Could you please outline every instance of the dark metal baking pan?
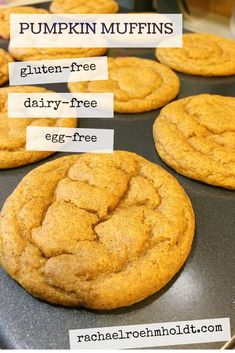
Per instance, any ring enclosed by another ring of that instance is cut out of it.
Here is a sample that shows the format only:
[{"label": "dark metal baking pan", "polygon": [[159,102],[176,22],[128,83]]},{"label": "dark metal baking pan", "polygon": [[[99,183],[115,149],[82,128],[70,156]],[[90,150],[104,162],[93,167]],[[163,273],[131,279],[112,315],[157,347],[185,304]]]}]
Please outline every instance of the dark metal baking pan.
[{"label": "dark metal baking pan", "polygon": [[[235,295],[234,278],[234,240],[235,218],[235,192],[194,181],[179,175],[162,162],[155,151],[152,135],[152,125],[160,110],[142,114],[115,114],[115,119],[80,119],[80,127],[89,128],[113,128],[115,132],[115,149],[133,151],[160,165],[174,175],[185,189],[191,199],[195,212],[197,228],[192,250],[188,260],[184,267],[165,288],[143,301],[130,307],[109,311],[94,311],[81,308],[67,308],[51,305],[34,298],[9,277],[4,271],[0,269],[0,348],[29,349],[69,349],[69,337],[68,333],[70,329],[168,322],[172,321],[206,319],[224,317],[230,317],[232,328],[235,323],[233,299]],[[235,91],[235,77],[207,78],[196,77],[180,74],[181,88],[178,98],[203,93],[210,93],[233,96]],[[64,155],[64,153],[57,153],[41,162],[20,168],[0,171],[0,208],[25,174],[37,166]],[[112,49],[107,54],[111,56],[124,56],[129,55],[154,59],[154,49]],[[223,346],[223,342],[170,347],[171,348],[217,349]],[[67,91],[65,84],[44,85],[56,91]],[[6,47],[7,43],[1,42],[2,46]]]}]

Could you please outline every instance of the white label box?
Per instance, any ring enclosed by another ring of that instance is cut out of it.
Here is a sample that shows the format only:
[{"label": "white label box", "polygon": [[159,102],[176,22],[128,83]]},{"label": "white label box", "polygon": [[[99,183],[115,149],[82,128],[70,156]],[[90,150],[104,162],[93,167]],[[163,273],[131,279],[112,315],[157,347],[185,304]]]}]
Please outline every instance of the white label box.
[{"label": "white label box", "polygon": [[108,80],[108,69],[107,56],[103,57],[77,58],[71,59],[43,60],[16,62],[12,62],[8,64],[9,70],[9,81],[10,85],[20,85],[50,83],[85,81]]},{"label": "white label box", "polygon": [[10,17],[10,47],[31,48],[43,47],[44,48],[85,48],[114,47],[126,48],[149,47],[153,48],[160,47],[182,47],[182,14],[143,14],[145,13],[138,14],[80,14],[79,15],[69,14],[58,15],[52,14],[45,14],[29,15],[11,14]]},{"label": "white label box", "polygon": [[75,118],[77,117],[82,118],[113,118],[114,112],[113,93],[8,93],[8,117],[11,118]]},{"label": "white label box", "polygon": [[28,126],[26,133],[26,150],[41,151],[49,151],[72,152],[78,152],[111,153],[113,152],[114,140],[114,129],[95,129],[73,128],[50,127]]},{"label": "white label box", "polygon": [[107,327],[72,330],[69,331],[70,343],[70,349],[124,349],[165,346],[212,342],[223,342],[229,340],[231,337],[230,318],[214,318],[216,319],[195,320],[172,322],[126,326]]}]

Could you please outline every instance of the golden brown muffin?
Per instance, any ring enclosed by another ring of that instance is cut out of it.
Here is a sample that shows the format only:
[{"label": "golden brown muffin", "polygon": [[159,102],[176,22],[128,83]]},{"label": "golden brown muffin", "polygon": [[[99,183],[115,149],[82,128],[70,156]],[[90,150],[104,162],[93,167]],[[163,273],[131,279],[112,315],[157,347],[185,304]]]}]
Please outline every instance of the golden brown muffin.
[{"label": "golden brown muffin", "polygon": [[89,92],[93,93],[104,92],[114,92],[114,108],[115,112],[124,113],[137,113],[150,111],[163,106],[176,97],[179,91],[180,83],[176,74],[166,66],[151,60],[132,57],[120,57],[116,58],[108,58],[109,79],[104,81],[76,82],[69,82],[68,87],[71,92]]},{"label": "golden brown muffin", "polygon": [[49,302],[70,306],[83,306],[88,308],[107,309],[130,305],[143,299],[162,288],[177,272],[186,260],[190,251],[194,233],[194,216],[191,204],[185,192],[173,176],[160,167],[133,153],[117,151],[112,154],[92,154],[70,155],[45,164],[31,171],[21,182],[6,202],[1,213],[0,222],[0,262],[4,269],[29,292],[33,295]]},{"label": "golden brown muffin", "polygon": [[15,48],[9,47],[9,51],[13,57],[17,60],[21,61],[28,60],[39,60],[60,59],[74,58],[87,57],[100,56],[106,53],[107,48]]},{"label": "golden brown muffin", "polygon": [[203,76],[226,76],[235,74],[235,41],[217,35],[198,33],[183,34],[183,48],[158,48],[156,51],[156,56],[159,61],[164,64],[175,70],[188,74]]},{"label": "golden brown muffin", "polygon": [[8,76],[9,78],[8,71],[8,63],[14,61],[11,55],[4,50],[0,48],[0,85],[2,85],[8,81]]},{"label": "golden brown muffin", "polygon": [[97,14],[115,13],[117,12],[119,7],[116,1],[112,0],[65,0],[67,1],[61,0],[53,0],[50,7],[50,11],[53,13],[57,13],[84,14],[92,13]]},{"label": "golden brown muffin", "polygon": [[0,9],[0,37],[5,38],[3,39],[9,40],[10,38],[10,14],[46,14],[50,13],[47,10],[33,7],[27,7],[23,6],[21,7],[12,7],[4,8]]},{"label": "golden brown muffin", "polygon": [[199,180],[209,184],[231,189],[235,189],[235,98],[216,95],[204,94],[181,99],[168,105],[161,111],[160,115],[156,120],[153,127],[153,134],[157,151],[160,156],[165,162],[179,173],[193,179]]},{"label": "golden brown muffin", "polygon": [[27,118],[26,119],[18,118],[8,118],[7,103],[7,94],[10,93],[51,93],[53,92],[41,87],[27,86],[14,86],[12,87],[0,88],[0,169],[17,167],[29,164],[42,159],[54,153],[55,152],[33,151],[29,151],[25,149],[26,141],[26,127],[29,126],[76,127],[77,123],[77,119],[68,119],[60,118],[56,119],[46,118],[31,119]]}]

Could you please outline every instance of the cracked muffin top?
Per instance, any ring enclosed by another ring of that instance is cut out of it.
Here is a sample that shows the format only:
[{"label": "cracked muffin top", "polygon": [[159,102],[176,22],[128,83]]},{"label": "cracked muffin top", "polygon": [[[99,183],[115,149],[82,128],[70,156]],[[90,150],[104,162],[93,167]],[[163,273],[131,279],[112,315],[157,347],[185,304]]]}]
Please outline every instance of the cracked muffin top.
[{"label": "cracked muffin top", "polygon": [[10,54],[4,50],[0,48],[0,86],[4,84],[8,81],[9,76],[8,69],[8,63],[14,61]]},{"label": "cracked muffin top", "polygon": [[104,55],[107,50],[106,48],[35,48],[25,48],[9,47],[9,51],[13,58],[20,61],[33,60],[44,60],[57,59],[78,58],[100,56]]},{"label": "cracked muffin top", "polygon": [[184,263],[190,251],[194,233],[194,216],[191,204],[185,192],[173,176],[160,167],[133,153],[117,151],[112,154],[87,154],[66,156],[45,164],[31,171],[21,182],[6,202],[1,213],[0,224],[0,263],[9,274],[33,295],[50,302],[70,306],[80,306],[99,309],[110,309],[129,305],[145,298],[162,288],[176,273]]},{"label": "cracked muffin top", "polygon": [[159,155],[165,162],[179,173],[191,178],[210,184],[231,189],[235,189],[235,98],[216,95],[203,94],[180,99],[164,107],[154,123],[153,130],[155,145]]},{"label": "cracked muffin top", "polygon": [[91,13],[98,14],[115,13],[117,12],[119,7],[117,2],[113,0],[65,0],[67,1],[61,0],[53,0],[50,6],[50,10],[53,14],[54,13],[85,14]]},{"label": "cracked muffin top", "polygon": [[78,82],[69,82],[68,87],[71,92],[88,92],[93,93],[114,92],[114,108],[115,112],[124,113],[139,113],[153,110],[163,106],[175,98],[179,91],[180,87],[180,83],[176,74],[166,66],[158,63],[152,60],[133,57],[123,57],[111,58],[108,59],[109,80]]},{"label": "cracked muffin top", "polygon": [[158,48],[156,51],[156,56],[159,61],[173,69],[188,74],[203,76],[224,76],[235,75],[235,41],[217,35],[201,33],[188,33],[183,35],[183,48]]},{"label": "cracked muffin top", "polygon": [[77,127],[77,119],[61,118],[56,119],[46,118],[8,118],[8,93],[53,93],[53,92],[41,87],[33,86],[12,86],[10,87],[6,87],[0,88],[0,169],[14,168],[32,163],[42,159],[54,153],[55,152],[41,151],[34,151],[26,150],[26,130],[28,126],[61,127]]},{"label": "cracked muffin top", "polygon": [[8,40],[10,39],[10,15],[13,14],[20,14],[18,15],[27,14],[50,14],[47,10],[39,8],[27,6],[18,6],[14,7],[9,7],[0,9],[0,37],[5,39]]}]

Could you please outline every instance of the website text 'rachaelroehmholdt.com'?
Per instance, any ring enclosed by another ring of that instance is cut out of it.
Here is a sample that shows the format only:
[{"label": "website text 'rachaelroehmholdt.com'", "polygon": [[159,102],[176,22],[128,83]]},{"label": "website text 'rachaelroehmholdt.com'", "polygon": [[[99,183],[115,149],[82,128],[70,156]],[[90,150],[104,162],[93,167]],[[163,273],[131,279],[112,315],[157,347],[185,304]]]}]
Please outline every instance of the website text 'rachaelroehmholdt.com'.
[{"label": "website text 'rachaelroehmholdt.com'", "polygon": [[229,318],[215,318],[217,319],[197,320],[162,323],[125,326],[107,327],[72,330],[69,332],[70,336],[70,345],[71,349],[105,349],[138,348],[164,346],[168,346],[182,344],[187,344],[213,342],[221,342],[229,340],[231,337],[230,322]]}]

